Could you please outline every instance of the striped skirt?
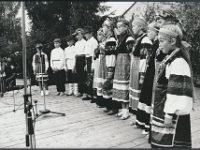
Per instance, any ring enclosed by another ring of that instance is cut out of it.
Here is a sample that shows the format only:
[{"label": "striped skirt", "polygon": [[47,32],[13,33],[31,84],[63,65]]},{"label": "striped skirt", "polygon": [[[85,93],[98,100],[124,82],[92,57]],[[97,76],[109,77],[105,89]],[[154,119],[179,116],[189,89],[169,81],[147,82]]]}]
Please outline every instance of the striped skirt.
[{"label": "striped skirt", "polygon": [[[115,67],[116,60],[116,56],[112,54],[113,55],[108,55],[104,56],[106,57],[106,65],[107,69],[110,67]],[[109,99],[109,101],[112,97],[113,90],[112,89],[110,90],[103,90],[103,98],[105,99]],[[107,76],[108,70],[106,70],[106,79],[108,75]]]},{"label": "striped skirt", "polygon": [[99,66],[100,61],[101,60],[97,59],[95,60],[94,61],[94,71],[93,84],[93,88],[97,88],[97,81],[98,83],[97,79],[98,80]]},{"label": "striped skirt", "polygon": [[40,64],[36,64],[36,81],[48,81],[49,80],[48,75],[49,74],[44,73],[45,71],[45,64],[42,64],[42,67]]},{"label": "striped skirt", "polygon": [[130,55],[128,54],[121,54],[121,53],[117,55],[117,57],[115,69],[113,84],[113,93],[112,100],[114,100],[120,102],[129,102],[129,86],[130,68]]},{"label": "striped skirt", "polygon": [[138,102],[140,95],[141,90],[139,88],[139,70],[140,58],[138,57],[136,57],[132,55],[131,58],[131,62],[130,77],[129,92],[129,104],[130,110],[136,111],[137,110]]},{"label": "striped skirt", "polygon": [[99,57],[99,65],[98,74],[96,79],[97,89],[97,96],[103,96],[103,85],[106,80],[107,74],[106,59],[105,55],[100,54]]}]

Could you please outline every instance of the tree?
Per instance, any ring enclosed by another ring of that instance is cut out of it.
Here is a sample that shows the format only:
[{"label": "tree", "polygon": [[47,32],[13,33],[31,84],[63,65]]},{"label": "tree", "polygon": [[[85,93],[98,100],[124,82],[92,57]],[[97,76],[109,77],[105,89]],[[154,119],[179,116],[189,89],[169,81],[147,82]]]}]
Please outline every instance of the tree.
[{"label": "tree", "polygon": [[0,2],[0,51],[1,49],[0,53],[10,55],[14,53],[16,51],[20,50],[20,46],[21,38],[20,40],[21,33],[21,29],[20,24],[21,22],[19,18],[16,18],[16,16],[20,7],[20,3],[18,2]]}]

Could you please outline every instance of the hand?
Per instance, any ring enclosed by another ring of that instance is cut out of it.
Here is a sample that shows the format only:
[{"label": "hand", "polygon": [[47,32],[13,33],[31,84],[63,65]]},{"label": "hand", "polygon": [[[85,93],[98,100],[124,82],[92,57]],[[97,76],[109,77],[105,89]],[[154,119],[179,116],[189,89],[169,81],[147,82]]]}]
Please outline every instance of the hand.
[{"label": "hand", "polygon": [[33,70],[34,75],[37,73],[35,72],[37,71]]},{"label": "hand", "polygon": [[47,70],[46,69],[44,73],[47,74]]},{"label": "hand", "polygon": [[66,73],[68,70],[67,65],[64,69]]},{"label": "hand", "polygon": [[164,123],[167,128],[173,127],[172,124],[172,119],[171,118],[167,118],[165,117]]},{"label": "hand", "polygon": [[87,65],[85,65],[84,70],[85,71],[87,71]]},{"label": "hand", "polygon": [[59,70],[56,68],[54,68],[54,71],[57,72]]},{"label": "hand", "polygon": [[73,67],[72,72],[75,73],[76,73],[76,69],[77,68]]}]

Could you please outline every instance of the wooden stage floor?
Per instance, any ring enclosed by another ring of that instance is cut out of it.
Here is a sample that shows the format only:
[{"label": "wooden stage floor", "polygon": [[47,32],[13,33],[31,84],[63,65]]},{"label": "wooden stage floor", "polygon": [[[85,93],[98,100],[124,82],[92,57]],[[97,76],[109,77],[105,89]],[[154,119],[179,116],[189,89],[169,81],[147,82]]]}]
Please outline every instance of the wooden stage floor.
[{"label": "wooden stage floor", "polygon": [[[150,144],[147,142],[147,138],[143,135],[141,135],[141,129],[136,129],[129,125],[129,122],[135,118],[132,116],[127,120],[121,120],[114,116],[109,116],[103,112],[103,109],[97,108],[95,104],[91,104],[90,101],[83,101],[79,98],[63,96],[55,96],[55,86],[49,86],[51,93],[47,98],[46,96],[47,109],[59,112],[66,113],[66,116],[62,116],[55,114],[46,114],[39,117],[36,122],[35,126],[36,148],[150,148]],[[26,131],[25,118],[23,105],[15,112],[13,112],[13,92],[7,94],[2,98],[0,98],[0,148],[26,148],[25,143],[25,135]],[[195,103],[195,111],[193,111],[191,116],[192,128],[192,142],[193,148],[200,148],[200,89],[197,89],[197,99]],[[39,94],[38,87],[32,87],[33,100],[39,100],[38,110],[44,109],[43,102],[43,98]],[[23,104],[23,97],[24,90],[19,90],[14,96],[17,105]]]}]

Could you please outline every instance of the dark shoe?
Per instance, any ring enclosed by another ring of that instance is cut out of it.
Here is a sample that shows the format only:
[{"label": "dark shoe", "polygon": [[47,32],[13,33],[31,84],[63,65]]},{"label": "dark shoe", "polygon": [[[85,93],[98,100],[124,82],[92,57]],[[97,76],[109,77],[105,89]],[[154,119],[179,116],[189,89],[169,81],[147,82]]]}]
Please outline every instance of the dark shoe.
[{"label": "dark shoe", "polygon": [[97,108],[105,108],[102,106],[96,105]]},{"label": "dark shoe", "polygon": [[103,111],[107,113],[111,111],[111,109],[107,109],[107,108]]},{"label": "dark shoe", "polygon": [[70,93],[66,94],[66,96],[72,96],[73,94],[74,93]]},{"label": "dark shoe", "polygon": [[95,99],[91,99],[93,100],[89,103],[96,103],[96,100]]},{"label": "dark shoe", "polygon": [[91,100],[91,98],[87,96],[88,97],[83,97],[82,100]]}]

